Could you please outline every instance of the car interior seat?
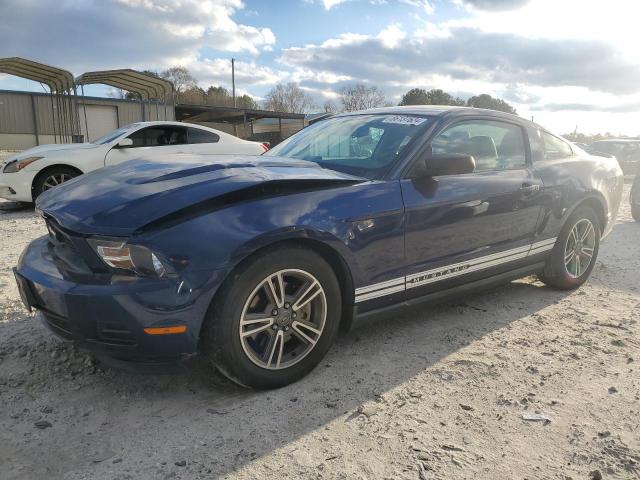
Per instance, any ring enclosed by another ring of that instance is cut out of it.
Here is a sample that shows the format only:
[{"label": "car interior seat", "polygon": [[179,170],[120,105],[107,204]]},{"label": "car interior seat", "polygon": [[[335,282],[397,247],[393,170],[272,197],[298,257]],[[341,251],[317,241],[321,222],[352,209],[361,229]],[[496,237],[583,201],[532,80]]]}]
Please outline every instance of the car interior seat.
[{"label": "car interior seat", "polygon": [[498,152],[499,162],[503,168],[511,164],[523,163],[521,164],[524,165],[524,146],[523,137],[521,133],[517,131],[509,131],[503,138],[497,150]]},{"label": "car interior seat", "polygon": [[468,146],[468,153],[473,156],[476,161],[476,166],[478,170],[495,169],[498,163],[498,156],[495,143],[492,137],[488,136],[474,136],[469,139]]}]

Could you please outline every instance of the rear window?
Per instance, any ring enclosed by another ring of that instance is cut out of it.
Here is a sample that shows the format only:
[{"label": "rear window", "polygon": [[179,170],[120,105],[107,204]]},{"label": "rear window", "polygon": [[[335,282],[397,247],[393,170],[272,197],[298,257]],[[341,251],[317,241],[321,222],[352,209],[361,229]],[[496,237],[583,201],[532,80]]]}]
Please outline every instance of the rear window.
[{"label": "rear window", "polygon": [[205,130],[194,128],[188,128],[188,144],[217,143],[219,140],[219,135]]}]

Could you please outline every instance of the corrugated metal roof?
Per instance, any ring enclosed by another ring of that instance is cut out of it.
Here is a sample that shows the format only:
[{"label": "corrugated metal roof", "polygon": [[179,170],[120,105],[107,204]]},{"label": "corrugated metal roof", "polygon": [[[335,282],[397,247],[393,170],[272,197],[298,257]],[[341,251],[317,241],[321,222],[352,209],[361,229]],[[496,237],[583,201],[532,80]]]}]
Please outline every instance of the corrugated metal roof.
[{"label": "corrugated metal roof", "polygon": [[0,58],[0,73],[6,73],[46,84],[52,92],[60,93],[73,90],[74,86],[74,81],[73,76],[69,71],[30,60],[18,57],[10,57],[6,58]]},{"label": "corrugated metal roof", "polygon": [[76,78],[76,85],[89,84],[103,84],[108,85],[128,91],[140,94],[143,100],[156,99],[165,101],[171,98],[173,91],[173,85],[170,81],[130,69],[120,69],[118,70],[111,70],[88,72],[84,73]]}]

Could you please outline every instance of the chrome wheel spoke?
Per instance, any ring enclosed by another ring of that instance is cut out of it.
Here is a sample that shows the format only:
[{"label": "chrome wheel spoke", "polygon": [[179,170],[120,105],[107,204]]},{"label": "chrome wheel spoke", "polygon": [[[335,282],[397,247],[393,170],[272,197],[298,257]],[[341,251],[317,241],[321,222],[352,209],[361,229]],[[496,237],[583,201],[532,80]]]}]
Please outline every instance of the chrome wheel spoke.
[{"label": "chrome wheel spoke", "polygon": [[581,249],[581,253],[585,256],[586,256],[590,259],[591,259],[593,255],[594,249],[589,247],[584,247]]},{"label": "chrome wheel spoke", "polygon": [[251,318],[251,315],[246,315],[241,321],[241,328],[249,326],[253,327],[248,330],[243,330],[241,333],[242,337],[250,336],[265,330],[272,326],[275,320],[271,317],[260,316],[257,318]]},{"label": "chrome wheel spoke", "polygon": [[292,307],[292,311],[297,311],[306,305],[319,295],[323,291],[321,287],[318,282],[314,280],[296,299]]},{"label": "chrome wheel spoke", "polygon": [[597,239],[594,225],[588,218],[583,218],[576,223],[571,230],[568,236],[565,247],[564,259],[566,270],[570,277],[575,278],[579,278],[587,271],[590,266],[594,256]]},{"label": "chrome wheel spoke", "polygon": [[282,272],[279,272],[274,275],[270,277],[266,281],[268,287],[268,291],[275,305],[279,308],[283,307],[285,301],[285,297],[284,282]]},{"label": "chrome wheel spoke", "polygon": [[591,222],[588,222],[583,233],[583,234],[580,239],[583,243],[593,232],[594,234],[594,228]]},{"label": "chrome wheel spoke", "polygon": [[295,321],[292,325],[292,329],[294,334],[295,334],[300,338],[308,343],[313,346],[317,343],[317,339],[312,338],[308,333],[313,332],[319,336],[321,332],[314,327],[312,327],[305,323],[299,321]]},{"label": "chrome wheel spoke", "polygon": [[287,368],[302,360],[311,352],[322,336],[327,314],[327,299],[321,284],[309,273],[302,270],[290,269],[273,273],[262,280],[248,296],[243,308],[239,324],[239,334],[243,351],[252,362],[262,368],[273,370]]},{"label": "chrome wheel spoke", "polygon": [[578,242],[577,225],[571,230],[570,235],[570,237],[569,238],[573,240],[573,245],[575,246],[577,243]]},{"label": "chrome wheel spoke", "polygon": [[569,265],[573,260],[575,256],[575,252],[576,251],[572,250],[568,253],[570,254],[565,254],[565,264],[568,268]]},{"label": "chrome wheel spoke", "polygon": [[272,341],[271,341],[267,350],[269,352],[269,356],[266,362],[268,368],[275,360],[275,367],[279,369],[282,358],[284,343],[284,334],[282,330],[279,330],[276,334],[272,336]]}]

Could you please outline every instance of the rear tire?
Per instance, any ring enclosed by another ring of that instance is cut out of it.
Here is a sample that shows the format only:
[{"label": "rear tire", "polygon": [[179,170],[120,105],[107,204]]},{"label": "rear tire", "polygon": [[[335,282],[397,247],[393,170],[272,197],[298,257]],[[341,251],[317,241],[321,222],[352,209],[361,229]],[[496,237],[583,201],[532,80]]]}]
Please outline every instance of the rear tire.
[{"label": "rear tire", "polygon": [[544,271],[538,275],[540,280],[548,285],[559,289],[568,290],[578,288],[588,279],[595,265],[599,249],[601,230],[596,212],[588,206],[581,206],[576,209],[566,222],[546,263]]},{"label": "rear tire", "polygon": [[40,195],[45,191],[59,185],[80,175],[78,171],[72,168],[61,166],[46,169],[39,173],[34,182],[33,189],[33,200],[35,201],[39,195]]},{"label": "rear tire", "polygon": [[342,307],[339,283],[331,267],[321,256],[308,249],[287,247],[270,250],[246,261],[230,275],[216,295],[203,326],[203,348],[210,360],[220,372],[238,384],[259,389],[278,388],[294,382],[308,374],[324,357],[334,340],[339,327]]}]

